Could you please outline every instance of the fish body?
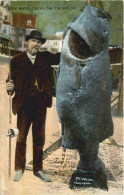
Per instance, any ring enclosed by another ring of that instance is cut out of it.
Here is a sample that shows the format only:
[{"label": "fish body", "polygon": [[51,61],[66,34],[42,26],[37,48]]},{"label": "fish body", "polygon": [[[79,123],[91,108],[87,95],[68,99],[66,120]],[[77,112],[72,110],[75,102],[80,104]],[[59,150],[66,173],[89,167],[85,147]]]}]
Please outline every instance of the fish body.
[{"label": "fish body", "polygon": [[110,17],[107,13],[100,9],[87,5],[84,10],[78,18],[74,21],[68,24],[68,29],[64,38],[61,54],[61,58],[57,75],[56,105],[57,112],[60,120],[63,125],[62,138],[62,144],[65,148],[72,149],[78,149],[82,143],[88,144],[89,143],[97,143],[101,142],[105,139],[113,134],[113,124],[111,114],[111,76],[109,55],[108,50]]}]

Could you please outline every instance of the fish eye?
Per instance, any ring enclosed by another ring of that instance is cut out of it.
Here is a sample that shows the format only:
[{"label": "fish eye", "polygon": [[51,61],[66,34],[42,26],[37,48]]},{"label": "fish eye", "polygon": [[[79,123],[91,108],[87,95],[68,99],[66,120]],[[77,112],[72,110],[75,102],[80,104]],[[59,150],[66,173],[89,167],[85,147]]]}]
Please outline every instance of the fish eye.
[{"label": "fish eye", "polygon": [[105,12],[107,11],[98,10],[97,13],[98,17],[103,18],[105,18],[112,19],[112,18],[109,13]]}]

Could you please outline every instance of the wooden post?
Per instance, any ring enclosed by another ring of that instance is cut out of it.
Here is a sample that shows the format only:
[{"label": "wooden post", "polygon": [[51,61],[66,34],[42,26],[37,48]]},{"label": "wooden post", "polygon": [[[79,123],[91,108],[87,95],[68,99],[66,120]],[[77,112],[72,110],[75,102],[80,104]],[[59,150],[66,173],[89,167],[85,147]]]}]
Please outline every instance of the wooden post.
[{"label": "wooden post", "polygon": [[103,4],[101,1],[93,0],[89,0],[86,2],[92,6],[94,6],[98,8],[104,9]]},{"label": "wooden post", "polygon": [[[121,115],[123,112],[123,46],[122,47],[121,59],[122,69],[120,75],[120,80],[119,93],[119,99],[118,103],[117,114]],[[123,43],[121,44],[123,45]]]},{"label": "wooden post", "polygon": [[119,95],[119,99],[118,104],[117,112],[119,115],[122,114],[123,110],[123,74],[121,74],[120,83]]}]

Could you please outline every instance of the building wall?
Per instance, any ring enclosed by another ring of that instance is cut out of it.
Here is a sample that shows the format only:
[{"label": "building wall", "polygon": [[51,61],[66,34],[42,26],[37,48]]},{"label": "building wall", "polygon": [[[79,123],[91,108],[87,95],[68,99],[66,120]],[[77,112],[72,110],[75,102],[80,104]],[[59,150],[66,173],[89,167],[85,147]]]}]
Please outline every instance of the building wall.
[{"label": "building wall", "polygon": [[22,14],[13,14],[13,27],[18,27],[22,28],[20,27],[29,28],[35,28],[36,20],[36,15]]},{"label": "building wall", "polygon": [[2,6],[0,6],[0,53],[4,54],[9,55],[10,46],[10,42],[12,42],[12,14],[8,12],[9,11]]},{"label": "building wall", "polygon": [[53,39],[55,40],[48,40],[50,39],[46,40],[46,43],[42,45],[41,50],[42,51],[47,51],[45,50],[49,51],[53,53],[60,52],[61,50],[62,44],[62,40],[57,40]]},{"label": "building wall", "polygon": [[36,17],[36,15],[22,14],[13,14],[13,33],[14,41],[12,45],[13,48],[17,50],[24,51],[25,49],[25,36],[31,32],[31,31],[35,29]]}]

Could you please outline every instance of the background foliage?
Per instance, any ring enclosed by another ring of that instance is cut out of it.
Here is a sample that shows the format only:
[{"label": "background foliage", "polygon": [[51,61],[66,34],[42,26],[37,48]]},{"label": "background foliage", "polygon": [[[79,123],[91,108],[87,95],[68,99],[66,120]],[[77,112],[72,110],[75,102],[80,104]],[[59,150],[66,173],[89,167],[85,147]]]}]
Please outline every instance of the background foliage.
[{"label": "background foliage", "polygon": [[57,31],[64,31],[66,28],[68,23],[74,19],[76,17],[78,17],[81,12],[84,8],[87,3],[89,3],[94,6],[103,8],[105,11],[109,12],[109,13],[112,17],[110,29],[110,45],[122,45],[123,31],[123,2],[121,1],[51,1],[36,1],[32,0],[34,1],[12,1],[10,6],[10,10],[12,13],[27,14],[34,14],[37,16],[36,19],[36,28],[40,30],[43,34],[44,36],[48,36],[55,35],[56,30]]}]

